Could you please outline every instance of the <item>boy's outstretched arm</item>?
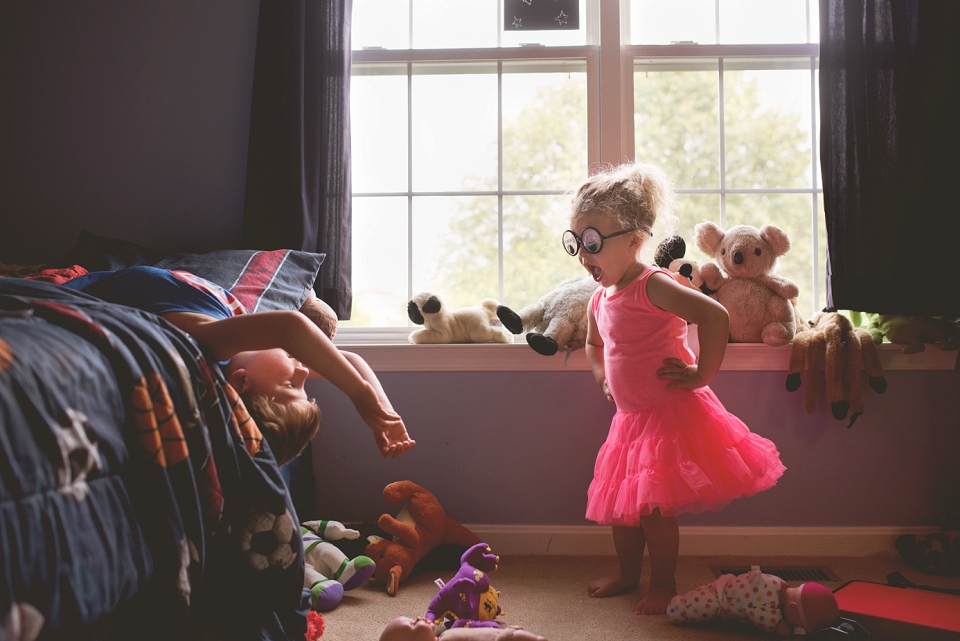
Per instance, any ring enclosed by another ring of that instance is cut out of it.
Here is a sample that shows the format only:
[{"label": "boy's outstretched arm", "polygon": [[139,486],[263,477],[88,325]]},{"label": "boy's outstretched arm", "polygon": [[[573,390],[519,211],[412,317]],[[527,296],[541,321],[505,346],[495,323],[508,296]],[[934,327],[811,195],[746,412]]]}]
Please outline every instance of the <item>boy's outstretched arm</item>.
[{"label": "boy's outstretched arm", "polygon": [[[375,431],[375,437],[383,455],[393,458],[398,458],[404,454],[417,443],[409,436],[401,419],[400,424],[392,427],[386,431]],[[384,391],[378,378],[365,360],[357,354],[345,351],[340,352],[357,371],[363,379],[373,387],[382,406],[389,411],[396,412]]]},{"label": "boy's outstretched arm", "polygon": [[381,401],[382,389],[369,382],[320,329],[301,313],[293,311],[268,311],[235,316],[225,319],[214,319],[205,315],[183,312],[164,314],[164,318],[192,336],[218,360],[227,360],[241,352],[280,348],[284,350],[315,373],[329,381],[349,397],[363,420],[374,432],[382,456],[395,458],[406,452],[413,445],[400,418],[388,404],[385,408]]}]

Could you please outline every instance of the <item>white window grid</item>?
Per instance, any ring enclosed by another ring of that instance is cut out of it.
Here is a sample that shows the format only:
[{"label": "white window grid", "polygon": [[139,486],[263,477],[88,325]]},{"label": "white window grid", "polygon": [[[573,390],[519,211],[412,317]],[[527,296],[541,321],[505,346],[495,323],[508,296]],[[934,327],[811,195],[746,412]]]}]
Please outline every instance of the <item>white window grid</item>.
[{"label": "white window grid", "polygon": [[[822,191],[818,173],[817,75],[819,59],[819,44],[811,43],[810,0],[807,0],[807,43],[783,44],[711,44],[629,45],[629,0],[587,0],[585,20],[587,45],[577,46],[533,46],[462,49],[384,49],[376,47],[352,51],[353,74],[406,74],[407,81],[407,189],[403,191],[353,192],[353,198],[403,197],[407,203],[407,299],[413,298],[414,199],[426,196],[496,196],[498,211],[498,297],[503,300],[504,276],[503,231],[504,196],[557,195],[568,193],[562,190],[507,190],[503,188],[503,127],[502,94],[503,63],[527,61],[541,70],[566,70],[576,67],[587,71],[588,167],[616,164],[634,159],[633,98],[633,73],[635,69],[656,70],[661,62],[676,72],[707,67],[717,70],[719,91],[719,185],[711,188],[675,188],[678,194],[704,194],[720,196],[720,226],[726,229],[726,201],[729,194],[798,194],[810,196],[811,254],[814,304],[821,299],[823,274],[819,260],[818,226]],[[413,65],[433,64],[437,73],[470,73],[475,64],[497,64],[498,92],[497,190],[491,191],[415,191],[413,187]],[[733,188],[726,185],[724,97],[724,69],[808,69],[810,73],[812,182],[809,187],[787,188]],[[337,335],[353,344],[405,342],[410,326],[391,328],[345,327]],[[715,0],[717,43],[720,39],[720,0]],[[410,6],[409,41],[413,38],[413,10]]]}]

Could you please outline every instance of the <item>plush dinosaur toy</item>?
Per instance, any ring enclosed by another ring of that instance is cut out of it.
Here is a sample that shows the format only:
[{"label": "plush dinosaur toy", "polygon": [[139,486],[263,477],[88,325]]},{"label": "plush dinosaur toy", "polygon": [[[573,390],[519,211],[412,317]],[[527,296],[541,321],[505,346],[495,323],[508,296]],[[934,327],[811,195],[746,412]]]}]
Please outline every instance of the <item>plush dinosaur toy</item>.
[{"label": "plush dinosaur toy", "polygon": [[387,593],[394,597],[398,592],[400,582],[408,578],[418,561],[438,545],[451,543],[469,547],[480,542],[479,536],[446,515],[439,502],[433,494],[411,481],[406,480],[388,484],[382,493],[386,503],[395,504],[407,500],[407,505],[396,518],[388,514],[383,514],[378,521],[378,527],[393,536],[393,540],[375,536],[368,537],[369,544],[365,547],[365,554],[375,562],[374,577],[386,586]]},{"label": "plush dinosaur toy", "polygon": [[499,557],[493,554],[486,543],[481,542],[469,548],[461,557],[461,567],[451,580],[442,585],[438,593],[431,601],[426,612],[426,619],[436,624],[445,619],[454,620],[453,627],[501,627],[494,620],[496,616],[504,613],[498,604],[500,592],[494,589],[490,584],[489,572],[495,571],[498,567]]},{"label": "plush dinosaur toy", "polygon": [[837,312],[823,312],[814,315],[804,328],[795,335],[791,347],[786,385],[788,391],[796,391],[800,385],[801,371],[806,373],[805,408],[808,413],[815,413],[817,392],[823,386],[834,417],[843,421],[852,409],[852,415],[848,427],[852,426],[865,409],[860,384],[861,372],[866,369],[870,387],[878,393],[883,393],[887,387],[877,348],[868,332],[861,328],[854,328],[849,318]]}]

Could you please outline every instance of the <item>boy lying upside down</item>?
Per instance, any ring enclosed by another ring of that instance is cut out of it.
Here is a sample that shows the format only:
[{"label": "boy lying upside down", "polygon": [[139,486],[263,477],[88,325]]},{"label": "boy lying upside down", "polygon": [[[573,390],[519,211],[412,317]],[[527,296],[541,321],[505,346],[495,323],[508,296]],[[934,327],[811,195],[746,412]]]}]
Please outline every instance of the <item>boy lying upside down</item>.
[{"label": "boy lying upside down", "polygon": [[204,351],[220,362],[227,380],[242,397],[247,408],[269,440],[279,466],[295,458],[316,434],[319,427],[320,411],[314,400],[307,397],[303,384],[308,377],[326,379],[348,396],[364,422],[372,429],[378,449],[385,458],[399,458],[415,445],[371,368],[359,355],[339,350],[321,328],[300,311],[288,310],[247,313],[231,294],[214,283],[182,271],[136,266],[117,271],[92,272],[62,284],[109,302],[121,304],[157,314],[194,338]]}]

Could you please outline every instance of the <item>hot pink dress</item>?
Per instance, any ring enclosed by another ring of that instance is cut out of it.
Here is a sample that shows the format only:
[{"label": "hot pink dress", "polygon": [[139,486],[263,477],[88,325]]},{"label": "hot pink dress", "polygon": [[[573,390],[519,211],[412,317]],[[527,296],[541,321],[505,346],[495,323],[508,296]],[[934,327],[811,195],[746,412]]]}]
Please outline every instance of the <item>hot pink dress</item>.
[{"label": "hot pink dress", "polygon": [[749,496],[773,486],[785,470],[774,443],[751,432],[741,420],[728,412],[707,386],[695,389],[665,388],[669,380],[656,377],[666,358],[678,358],[691,364],[696,360],[687,343],[686,321],[653,305],[646,294],[648,279],[660,269],[648,268],[624,289],[610,296],[600,287],[590,302],[603,341],[606,380],[617,407],[605,444],[601,447],[596,460],[594,478],[588,490],[586,518],[604,524],[637,526],[640,518],[659,508],[663,516],[717,510],[739,496]]}]

